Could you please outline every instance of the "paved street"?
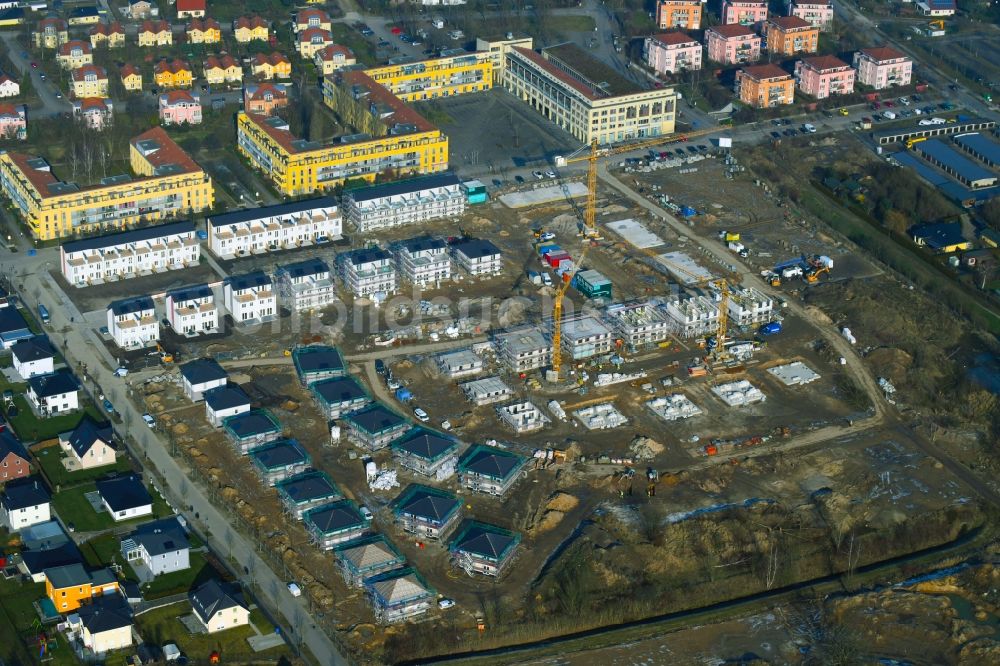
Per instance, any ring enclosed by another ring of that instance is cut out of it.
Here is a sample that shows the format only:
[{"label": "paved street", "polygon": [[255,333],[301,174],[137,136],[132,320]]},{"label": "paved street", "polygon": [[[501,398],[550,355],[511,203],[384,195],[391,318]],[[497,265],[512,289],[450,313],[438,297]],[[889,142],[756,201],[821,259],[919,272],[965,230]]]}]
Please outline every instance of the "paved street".
[{"label": "paved street", "polygon": [[29,111],[30,117],[56,116],[72,111],[72,106],[65,98],[59,99],[55,98],[56,89],[52,84],[41,79],[42,70],[31,68],[30,61],[21,56],[23,49],[17,42],[16,33],[6,31],[0,33],[0,37],[3,41],[9,57],[14,66],[19,70],[22,76],[26,75],[30,76],[32,84],[42,103],[42,109],[32,107]]}]

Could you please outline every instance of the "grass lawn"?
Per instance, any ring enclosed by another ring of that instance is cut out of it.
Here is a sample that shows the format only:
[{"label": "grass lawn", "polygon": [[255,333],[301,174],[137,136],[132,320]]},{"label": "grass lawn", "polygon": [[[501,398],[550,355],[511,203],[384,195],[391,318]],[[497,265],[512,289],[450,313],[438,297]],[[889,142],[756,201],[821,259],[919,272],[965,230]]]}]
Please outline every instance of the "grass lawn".
[{"label": "grass lawn", "polygon": [[[0,580],[0,659],[7,664],[30,664],[39,663],[38,630],[33,624],[37,615],[31,603],[45,596],[44,584],[25,584],[20,582]],[[64,638],[60,634],[57,638],[57,646],[47,656],[52,658],[44,663],[55,666],[74,665],[78,663]],[[49,635],[55,635],[54,628],[49,630]]]},{"label": "grass lawn", "polygon": [[97,489],[94,481],[69,488],[53,495],[52,505],[59,517],[66,523],[72,523],[77,532],[86,532],[107,530],[113,527],[135,525],[150,521],[155,518],[162,518],[174,514],[166,502],[155,490],[149,489],[153,499],[153,516],[144,516],[131,520],[116,523],[107,512],[96,513],[84,495]]},{"label": "grass lawn", "polygon": [[43,441],[57,437],[61,433],[74,429],[82,419],[85,413],[100,421],[104,420],[106,416],[93,405],[88,402],[84,402],[84,409],[61,415],[52,416],[42,419],[36,418],[23,394],[27,384],[11,386],[16,394],[20,385],[21,394],[14,397],[14,403],[18,410],[18,416],[11,418],[7,418],[18,435],[25,442]]},{"label": "grass lawn", "polygon": [[[244,660],[251,658],[262,663],[276,663],[281,656],[290,656],[290,650],[285,644],[260,653],[254,653],[245,640],[256,633],[250,626],[237,627],[219,633],[191,635],[178,619],[192,612],[189,603],[184,602],[149,611],[135,617],[135,624],[145,641],[161,645],[173,641],[193,663],[205,663],[212,651],[218,650],[222,658],[222,663]],[[266,634],[263,627],[259,627]]]},{"label": "grass lawn", "polygon": [[131,470],[131,464],[128,458],[123,452],[114,464],[71,472],[67,471],[62,462],[65,456],[59,446],[51,446],[36,452],[35,457],[53,488],[67,488],[91,481],[113,472],[127,472]]},{"label": "grass lawn", "polygon": [[595,22],[592,17],[585,15],[554,15],[546,18],[545,23],[548,28],[555,31],[566,32],[593,32],[595,28]]},{"label": "grass lawn", "polygon": [[143,596],[148,599],[154,599],[189,591],[213,578],[217,578],[218,574],[212,566],[208,565],[205,554],[201,552],[191,552],[190,557],[190,567],[184,570],[161,575],[147,585],[142,586]]},{"label": "grass lawn", "polygon": [[355,29],[343,23],[332,23],[332,28],[333,42],[342,45],[349,47],[354,53],[359,64],[371,66],[376,64],[374,45]]}]

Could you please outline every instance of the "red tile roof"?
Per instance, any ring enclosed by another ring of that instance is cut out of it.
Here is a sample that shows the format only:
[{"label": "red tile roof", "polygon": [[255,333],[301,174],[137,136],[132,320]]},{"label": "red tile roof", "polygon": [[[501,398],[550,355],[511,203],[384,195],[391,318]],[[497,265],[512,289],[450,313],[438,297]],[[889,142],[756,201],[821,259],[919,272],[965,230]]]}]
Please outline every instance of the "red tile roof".
[{"label": "red tile roof", "polygon": [[287,98],[287,93],[284,86],[278,86],[268,83],[263,83],[259,84],[254,84],[246,86],[245,91],[245,98],[247,101],[258,100],[263,100],[266,93],[271,93],[273,99]]},{"label": "red tile roof", "polygon": [[23,106],[6,103],[2,103],[0,106],[0,116],[11,116],[20,118],[21,116]]},{"label": "red tile roof", "polygon": [[330,16],[325,11],[314,8],[307,8],[299,11],[296,16],[296,24],[299,26],[307,25],[310,18],[318,18],[321,23],[330,23]]},{"label": "red tile roof", "polygon": [[141,25],[139,31],[141,33],[149,32],[158,33],[166,31],[167,32],[171,32],[171,26],[167,21],[163,20],[154,21],[150,20],[145,20]]},{"label": "red tile roof", "polygon": [[742,68],[742,71],[747,75],[757,80],[763,80],[779,78],[791,78],[791,75],[786,72],[778,66],[774,64],[761,64]]},{"label": "red tile roof", "polygon": [[100,35],[124,34],[124,29],[119,22],[116,21],[109,24],[104,22],[97,23],[90,29],[89,34],[93,35],[102,34]]},{"label": "red tile roof", "polygon": [[332,44],[327,46],[316,54],[322,59],[327,60],[331,59],[338,54],[342,55],[346,58],[355,58],[355,55],[352,50],[348,47],[337,44]]},{"label": "red tile roof", "polygon": [[239,63],[231,56],[227,54],[220,56],[210,56],[204,61],[203,66],[205,70],[214,69],[218,68],[227,70],[234,66],[239,67]]},{"label": "red tile roof", "polygon": [[107,71],[102,67],[90,64],[79,67],[72,71],[72,77],[74,81],[84,81],[87,74],[90,73],[95,73],[99,79],[107,79]]},{"label": "red tile roof", "polygon": [[301,43],[311,43],[313,37],[318,35],[322,36],[324,42],[332,41],[332,35],[330,31],[322,28],[314,27],[303,30],[300,32],[298,41]]},{"label": "red tile roof", "polygon": [[784,31],[791,30],[799,30],[813,27],[811,23],[797,16],[773,16],[768,19],[768,24],[776,27]]},{"label": "red tile roof", "polygon": [[391,92],[362,71],[352,71],[342,74],[342,80],[345,84],[365,88],[368,92],[368,98],[371,102],[388,107],[392,110],[392,121],[386,124],[400,123],[405,124],[414,124],[419,132],[432,131],[437,128],[424,118],[421,114],[398,98]]},{"label": "red tile roof", "polygon": [[135,145],[140,142],[152,140],[158,143],[159,147],[155,152],[145,155],[145,159],[155,167],[171,164],[177,165],[186,172],[193,172],[201,170],[197,163],[171,139],[161,127],[155,127],[133,138],[130,144]]},{"label": "red tile roof", "polygon": [[155,73],[160,73],[168,71],[175,74],[181,71],[192,71],[190,66],[186,61],[179,59],[175,59],[168,61],[164,59],[159,61],[154,68]]},{"label": "red tile roof", "polygon": [[64,31],[68,29],[68,24],[64,19],[56,17],[48,17],[39,21],[37,28],[37,32],[42,32],[44,28],[50,25],[54,27],[58,30]]},{"label": "red tile roof", "polygon": [[185,104],[191,104],[200,103],[200,100],[187,90],[175,90],[164,93],[160,95],[160,102],[168,105]]},{"label": "red tile roof", "polygon": [[671,32],[654,35],[650,38],[666,45],[675,45],[688,44],[693,42],[696,43],[695,39],[683,32]]},{"label": "red tile roof", "polygon": [[69,56],[73,48],[80,48],[83,54],[88,54],[92,52],[91,43],[80,40],[70,40],[59,47],[58,55],[65,56]]},{"label": "red tile roof", "polygon": [[713,32],[725,38],[730,38],[750,36],[757,36],[752,27],[738,24],[726,24],[709,27],[705,32]]},{"label": "red tile roof", "polygon": [[209,17],[203,18],[193,17],[187,26],[187,31],[193,31],[197,30],[202,31],[206,31],[211,29],[220,30],[221,32],[221,25],[214,19]]},{"label": "red tile roof", "polygon": [[79,107],[81,111],[96,110],[105,111],[105,113],[108,109],[107,105],[103,98],[97,97],[88,97],[80,100],[76,103]]},{"label": "red tile roof", "polygon": [[185,12],[200,11],[204,12],[206,9],[206,0],[176,0],[176,8],[178,12]]},{"label": "red tile roof", "polygon": [[263,27],[268,28],[269,26],[268,22],[258,15],[253,15],[251,16],[242,16],[237,18],[234,22],[234,28],[248,28]]},{"label": "red tile roof", "polygon": [[542,56],[533,50],[520,47],[514,47],[514,51],[523,56],[539,67],[564,83],[568,85],[589,99],[594,100],[601,98],[592,89],[557,67]]},{"label": "red tile roof", "polygon": [[848,67],[850,66],[838,58],[830,55],[825,55],[816,57],[804,58],[802,62],[815,70],[824,71]]},{"label": "red tile roof", "polygon": [[270,54],[259,53],[255,56],[254,63],[258,65],[262,65],[269,62],[272,66],[282,63],[290,63],[289,58],[283,54],[278,52],[273,52]]},{"label": "red tile roof", "polygon": [[137,67],[130,63],[127,63],[120,68],[120,74],[123,79],[130,75],[134,74],[141,75],[141,72]]},{"label": "red tile roof", "polygon": [[862,49],[860,52],[870,57],[877,62],[882,62],[904,58],[906,57],[905,54],[893,48],[884,46],[880,47],[874,47]]}]

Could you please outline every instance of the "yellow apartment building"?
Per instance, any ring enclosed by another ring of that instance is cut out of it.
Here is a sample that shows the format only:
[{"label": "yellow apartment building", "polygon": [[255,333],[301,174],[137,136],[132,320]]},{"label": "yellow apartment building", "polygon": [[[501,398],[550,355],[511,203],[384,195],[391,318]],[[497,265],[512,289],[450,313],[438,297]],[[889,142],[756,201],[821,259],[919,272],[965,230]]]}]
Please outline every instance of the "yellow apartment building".
[{"label": "yellow apartment building", "polygon": [[365,70],[366,74],[405,102],[411,102],[489,90],[493,84],[493,58],[489,52],[468,53],[463,49],[454,49],[453,52],[444,51],[442,57],[418,62],[372,68]]}]

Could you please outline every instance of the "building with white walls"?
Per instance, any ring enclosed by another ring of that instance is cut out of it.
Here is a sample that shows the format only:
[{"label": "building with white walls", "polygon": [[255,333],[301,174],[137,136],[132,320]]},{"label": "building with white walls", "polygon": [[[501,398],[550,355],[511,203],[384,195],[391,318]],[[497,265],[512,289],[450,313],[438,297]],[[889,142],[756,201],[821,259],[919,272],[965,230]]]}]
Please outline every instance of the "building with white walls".
[{"label": "building with white walls", "polygon": [[215,301],[214,291],[206,284],[185,287],[168,292],[165,300],[166,318],[175,332],[186,337],[215,333],[219,331],[219,311]]},{"label": "building with white walls", "polygon": [[461,182],[455,174],[447,172],[346,191],[344,195],[344,215],[356,230],[363,233],[442,218],[457,217],[465,211],[466,197],[461,187]]},{"label": "building with white walls", "polygon": [[60,263],[62,275],[70,284],[80,287],[190,267],[198,264],[200,259],[200,245],[196,236],[194,224],[188,221],[133,229],[128,231],[63,243],[60,249]]},{"label": "building with white walls", "polygon": [[336,200],[332,196],[315,198],[259,208],[249,208],[211,216],[207,219],[208,247],[216,256],[226,259],[314,245],[342,238],[342,219]]},{"label": "building with white walls", "polygon": [[227,278],[224,283],[224,299],[225,307],[232,317],[235,325],[257,323],[273,320],[278,315],[276,295],[271,277],[261,271]]},{"label": "building with white walls", "polygon": [[503,261],[501,252],[498,247],[488,240],[473,238],[463,238],[451,243],[450,248],[454,261],[467,273],[472,276],[486,278],[503,274]]},{"label": "building with white walls", "polygon": [[322,259],[314,258],[278,267],[275,274],[278,292],[284,302],[293,312],[305,312],[322,309],[338,301],[333,277],[329,265]]},{"label": "building with white walls", "polygon": [[379,248],[375,247],[358,249],[338,255],[337,259],[342,279],[348,290],[357,297],[364,297],[379,293],[389,295],[396,291],[398,282],[395,264],[390,254]]},{"label": "building with white walls", "polygon": [[440,239],[427,236],[423,236],[402,241],[394,249],[401,278],[414,285],[422,288],[437,287],[442,283],[451,279],[451,259],[448,252],[446,243]]},{"label": "building with white walls", "polygon": [[109,333],[118,347],[125,349],[135,349],[153,345],[159,341],[159,323],[156,317],[153,300],[148,295],[114,301],[107,307],[107,327]]}]

